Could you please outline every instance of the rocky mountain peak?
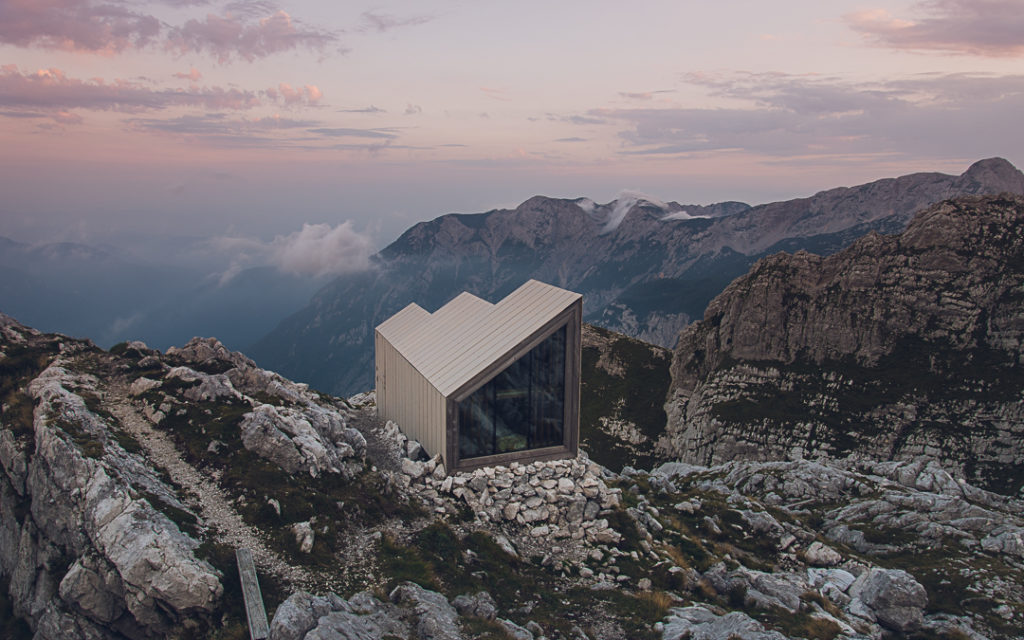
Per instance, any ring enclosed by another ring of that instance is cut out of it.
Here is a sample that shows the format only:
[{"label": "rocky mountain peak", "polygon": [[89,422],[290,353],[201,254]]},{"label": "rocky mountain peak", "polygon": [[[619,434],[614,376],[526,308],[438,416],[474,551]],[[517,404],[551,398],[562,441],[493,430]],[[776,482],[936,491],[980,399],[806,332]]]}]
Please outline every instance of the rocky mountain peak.
[{"label": "rocky mountain peak", "polygon": [[960,178],[961,182],[973,185],[987,185],[998,188],[998,190],[1013,193],[1024,193],[1024,174],[1007,160],[999,157],[995,157],[977,161],[970,166]]},{"label": "rocky mountain peak", "polygon": [[833,256],[823,257],[804,252],[766,257],[711,302],[703,320],[682,332],[673,363],[669,438],[662,444],[687,461],[719,461],[752,454],[765,457],[840,456],[857,449],[886,459],[937,448],[968,477],[979,483],[1015,493],[1024,483],[1018,436],[1022,422],[1021,403],[1024,318],[1024,197],[1007,195],[960,198],[935,205],[917,215],[901,235],[869,234]]}]

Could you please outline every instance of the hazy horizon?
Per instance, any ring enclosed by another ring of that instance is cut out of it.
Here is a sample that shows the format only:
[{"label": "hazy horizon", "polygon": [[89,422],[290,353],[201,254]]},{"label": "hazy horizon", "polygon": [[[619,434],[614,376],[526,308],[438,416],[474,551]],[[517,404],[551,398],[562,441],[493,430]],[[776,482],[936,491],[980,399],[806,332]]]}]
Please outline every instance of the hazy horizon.
[{"label": "hazy horizon", "polygon": [[973,161],[997,155],[1024,166],[1024,73],[1024,19],[1019,0],[908,2],[650,2],[629,6],[613,2],[518,3],[392,2],[340,6],[307,0],[219,2],[162,0],[115,6],[94,0],[68,0],[58,3],[7,2],[0,11],[0,235],[30,243],[59,240],[124,246],[128,240],[183,237],[248,240],[270,252],[275,238],[319,235],[380,249],[413,223],[451,212],[472,213],[516,205],[535,194],[609,202],[623,189],[692,205],[734,200],[760,204],[919,171],[959,174]]}]

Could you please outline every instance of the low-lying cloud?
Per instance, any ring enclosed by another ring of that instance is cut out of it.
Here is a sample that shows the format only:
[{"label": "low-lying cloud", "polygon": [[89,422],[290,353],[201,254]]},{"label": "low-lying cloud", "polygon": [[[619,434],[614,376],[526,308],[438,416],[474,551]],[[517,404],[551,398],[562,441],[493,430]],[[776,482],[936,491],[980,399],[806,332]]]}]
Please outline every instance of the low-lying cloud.
[{"label": "low-lying cloud", "polygon": [[274,240],[271,256],[273,263],[284,271],[298,275],[309,275],[314,276],[335,275],[364,270],[369,267],[369,258],[375,252],[369,237],[354,230],[350,220],[333,227],[327,224],[304,224],[301,231]]},{"label": "low-lying cloud", "polygon": [[363,271],[370,269],[370,258],[376,251],[369,236],[354,229],[352,221],[346,221],[334,226],[327,224],[303,224],[302,229],[287,235],[275,237],[272,241],[267,242],[251,238],[229,237],[218,238],[212,242],[212,248],[233,256],[230,266],[219,278],[222,285],[228,282],[246,268],[262,265],[271,265],[285,273],[316,278],[335,276]]}]

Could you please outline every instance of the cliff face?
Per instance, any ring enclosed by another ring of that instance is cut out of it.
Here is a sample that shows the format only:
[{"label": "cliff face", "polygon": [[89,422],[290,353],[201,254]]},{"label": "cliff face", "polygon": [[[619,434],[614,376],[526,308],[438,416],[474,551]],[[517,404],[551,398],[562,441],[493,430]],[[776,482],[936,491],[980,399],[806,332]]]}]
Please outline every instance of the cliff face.
[{"label": "cliff face", "polygon": [[493,301],[501,298],[530,277],[583,293],[585,321],[670,348],[681,329],[704,313],[707,303],[760,257],[781,250],[805,249],[825,254],[838,250],[873,229],[889,233],[902,230],[914,212],[943,199],[962,194],[1024,193],[1024,175],[1004,159],[978,161],[960,176],[923,173],[821,192],[811,197],[751,207],[735,201],[706,206],[659,203],[628,195],[601,206],[586,199],[566,200],[537,196],[510,210],[467,215],[453,214],[415,225],[378,255],[374,271],[340,278],[321,290],[307,307],[288,319],[249,351],[263,365],[328,392],[348,394],[364,391],[372,385],[372,327],[411,302],[433,311],[463,290]]},{"label": "cliff face", "polygon": [[667,412],[669,434],[658,444],[663,451],[687,461],[706,463],[737,459],[780,459],[857,456],[890,459],[925,454],[939,456],[980,484],[1005,492],[1016,492],[1024,482],[1021,443],[1024,427],[1022,340],[1024,336],[1024,198],[1005,195],[957,199],[939,204],[917,215],[902,235],[868,235],[841,252],[825,258],[803,252],[766,257],[711,302],[703,320],[682,332],[675,354]]}]

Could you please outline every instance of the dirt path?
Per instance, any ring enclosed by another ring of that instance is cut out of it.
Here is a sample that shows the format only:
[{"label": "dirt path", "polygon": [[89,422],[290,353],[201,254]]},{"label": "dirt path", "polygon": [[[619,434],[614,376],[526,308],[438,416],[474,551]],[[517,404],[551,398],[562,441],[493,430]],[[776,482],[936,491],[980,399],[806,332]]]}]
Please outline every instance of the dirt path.
[{"label": "dirt path", "polygon": [[145,449],[150,460],[166,471],[174,482],[189,493],[183,497],[188,505],[196,510],[201,522],[213,530],[217,541],[234,548],[244,547],[251,549],[256,567],[270,573],[294,587],[311,590],[325,582],[302,568],[291,565],[268,547],[259,531],[245,523],[240,514],[235,510],[226,494],[214,483],[182,458],[173,442],[166,434],[152,428],[151,424],[132,403],[123,385],[112,385],[109,391],[107,408],[114,414],[121,424]]}]

